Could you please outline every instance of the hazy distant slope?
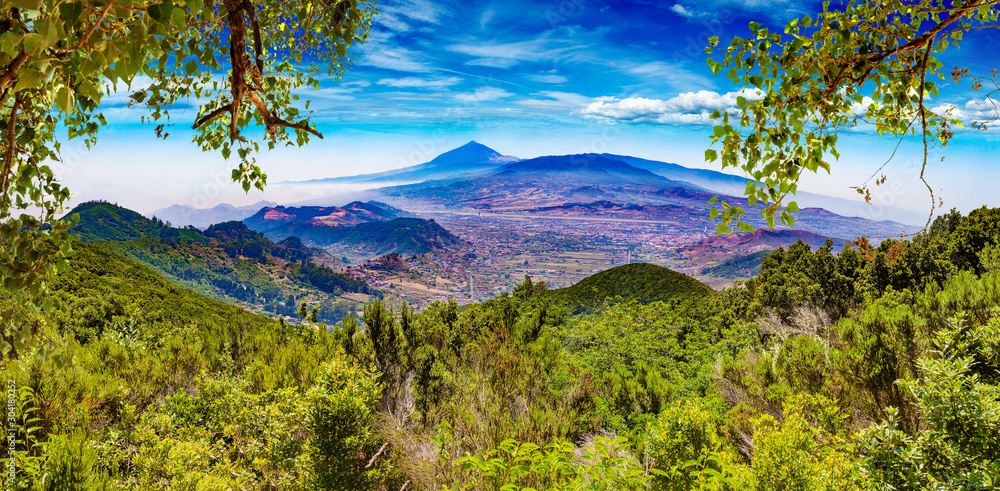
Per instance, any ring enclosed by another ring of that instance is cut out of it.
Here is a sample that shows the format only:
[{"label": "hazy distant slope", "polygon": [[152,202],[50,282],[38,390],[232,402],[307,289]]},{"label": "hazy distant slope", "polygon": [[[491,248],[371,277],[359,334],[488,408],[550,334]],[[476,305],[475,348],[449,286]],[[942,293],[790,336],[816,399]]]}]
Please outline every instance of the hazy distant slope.
[{"label": "hazy distant slope", "polygon": [[578,311],[592,310],[601,306],[605,301],[620,296],[624,300],[634,300],[644,304],[656,301],[665,301],[686,297],[702,297],[713,293],[713,289],[689,276],[658,265],[643,263],[636,263],[616,267],[593,275],[567,288],[554,290],[550,293],[552,300],[564,302]]},{"label": "hazy distant slope", "polygon": [[[713,170],[688,168],[677,164],[657,161],[635,157],[610,154],[585,154],[620,160],[638,168],[645,169],[669,179],[686,181],[714,192],[734,196],[741,196],[750,179]],[[926,218],[926,214],[903,208],[879,205],[878,209],[863,202],[806,192],[800,192],[793,198],[801,208],[812,207],[821,207],[844,216],[859,216],[877,220],[892,220],[905,224],[922,223]]]},{"label": "hazy distant slope", "polygon": [[244,219],[243,223],[252,229],[269,235],[276,240],[295,234],[291,231],[293,227],[305,223],[325,227],[347,227],[374,221],[387,221],[407,214],[406,213],[383,203],[371,201],[367,203],[356,201],[342,207],[332,206],[313,206],[291,207],[278,206],[262,208],[251,216]]},{"label": "hazy distant slope", "polygon": [[333,245],[355,249],[371,255],[381,255],[393,252],[400,253],[422,253],[454,247],[461,244],[460,240],[434,221],[415,218],[397,218],[386,222],[369,222],[350,227],[327,227],[304,223],[293,226],[290,231],[308,243],[321,247]]},{"label": "hazy distant slope", "polygon": [[262,207],[275,206],[275,202],[261,201],[252,205],[237,207],[227,203],[223,203],[210,208],[200,209],[187,205],[176,204],[166,208],[158,209],[147,215],[172,224],[179,227],[190,225],[203,229],[213,224],[247,218]]},{"label": "hazy distant slope", "polygon": [[387,196],[426,201],[449,207],[525,209],[561,205],[568,201],[579,201],[581,191],[598,192],[607,200],[629,200],[665,189],[686,189],[694,192],[705,191],[690,183],[671,180],[620,161],[594,156],[548,156],[507,164],[486,175],[455,181],[428,181],[423,183],[385,188],[380,191]]},{"label": "hazy distant slope", "polygon": [[460,244],[460,240],[432,220],[407,217],[408,213],[379,202],[371,201],[366,203],[354,202],[342,207],[266,207],[243,221],[249,228],[261,232],[272,240],[278,241],[290,236],[298,237],[306,244],[317,247],[334,246],[353,249],[362,255],[380,255],[393,252],[402,253],[420,253],[449,248]]},{"label": "hazy distant slope", "polygon": [[505,156],[486,146],[474,141],[471,141],[465,145],[444,153],[425,163],[378,173],[300,181],[306,183],[371,183],[376,184],[382,182],[419,182],[431,179],[447,179],[484,172],[506,163],[518,160],[517,157]]}]

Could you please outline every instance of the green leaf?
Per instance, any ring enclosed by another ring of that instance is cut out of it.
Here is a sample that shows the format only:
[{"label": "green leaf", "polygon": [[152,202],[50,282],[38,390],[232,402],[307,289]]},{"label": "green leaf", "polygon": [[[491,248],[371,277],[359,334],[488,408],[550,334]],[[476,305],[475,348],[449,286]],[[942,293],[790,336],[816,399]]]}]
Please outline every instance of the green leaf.
[{"label": "green leaf", "polygon": [[77,25],[83,10],[83,5],[78,2],[73,2],[69,3],[64,3],[59,6],[60,13],[66,26],[73,27]]},{"label": "green leaf", "polygon": [[11,0],[10,6],[14,8],[34,10],[40,10],[42,5],[42,0]]},{"label": "green leaf", "polygon": [[156,22],[163,23],[169,21],[174,9],[174,4],[167,2],[157,4],[155,5],[151,5],[147,10],[151,18]]},{"label": "green leaf", "polygon": [[791,212],[795,212],[800,211],[799,207],[796,202],[792,201],[793,202],[789,202],[786,206],[787,211]]},{"label": "green leaf", "polygon": [[63,86],[57,91],[55,99],[57,109],[65,114],[71,113],[75,106],[75,98],[71,89],[65,86]]},{"label": "green leaf", "polygon": [[718,156],[716,151],[712,149],[709,149],[705,151],[705,161],[709,162],[713,162],[717,160]]}]

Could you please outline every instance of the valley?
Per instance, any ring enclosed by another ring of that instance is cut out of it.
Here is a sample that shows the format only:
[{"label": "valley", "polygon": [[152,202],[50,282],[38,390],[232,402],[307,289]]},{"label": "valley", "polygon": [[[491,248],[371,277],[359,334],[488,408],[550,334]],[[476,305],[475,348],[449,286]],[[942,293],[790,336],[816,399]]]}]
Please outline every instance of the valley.
[{"label": "valley", "polygon": [[[258,209],[220,205],[204,211],[178,205],[157,212],[182,221],[177,225],[202,224],[217,216],[234,217],[275,244],[292,237],[323,254],[315,259],[341,273],[365,282],[392,304],[404,301],[419,310],[437,300],[455,299],[460,304],[479,302],[515,289],[527,275],[554,288],[566,288],[596,273],[627,263],[651,263],[691,275],[718,290],[756,274],[763,253],[803,240],[815,249],[831,239],[836,249],[859,236],[867,236],[874,245],[884,239],[915,231],[917,227],[836,214],[821,207],[803,208],[796,213],[796,229],[765,230],[764,218],[751,214],[746,219],[758,232],[716,237],[716,221],[708,220],[713,196],[753,212],[745,198],[733,197],[748,181],[737,176],[620,155],[600,154],[548,156],[524,160],[502,154],[474,141],[440,155],[426,163],[390,172],[289,183],[291,187],[351,184],[371,185],[364,201],[341,202],[335,193],[318,205],[261,203]],[[401,259],[395,268],[372,268],[370,260],[396,253]],[[338,302],[355,302],[357,309],[370,298],[362,293],[343,292]],[[329,321],[345,311],[340,307],[324,316]],[[311,304],[318,304],[318,297],[305,296]]]}]

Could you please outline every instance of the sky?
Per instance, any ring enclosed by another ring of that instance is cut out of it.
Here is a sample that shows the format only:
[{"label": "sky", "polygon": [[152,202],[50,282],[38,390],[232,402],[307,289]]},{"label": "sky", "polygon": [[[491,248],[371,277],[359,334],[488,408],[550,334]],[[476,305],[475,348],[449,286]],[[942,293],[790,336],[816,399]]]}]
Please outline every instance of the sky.
[{"label": "sky", "polygon": [[[733,106],[738,87],[711,73],[705,61],[707,38],[717,34],[723,41],[747,34],[750,20],[772,27],[820,9],[820,2],[767,0],[635,1],[573,0],[527,1],[384,0],[366,43],[353,51],[354,65],[339,81],[322,79],[320,91],[301,90],[302,97],[312,99],[313,122],[326,137],[301,148],[285,148],[259,155],[257,160],[270,178],[267,191],[246,193],[228,177],[237,162],[197,150],[188,129],[197,111],[175,111],[167,140],[157,139],[151,126],[138,124],[140,110],[124,108],[125,92],[110,96],[102,107],[110,118],[97,146],[90,151],[76,141],[63,146],[64,164],[56,172],[74,194],[73,203],[102,198],[145,213],[174,204],[208,207],[225,202],[241,206],[259,201],[294,202],[333,190],[302,190],[280,182],[378,172],[422,163],[473,139],[505,154],[523,158],[589,152],[607,152],[678,163],[690,167],[723,170],[702,159],[712,131],[708,112]],[[947,148],[934,150],[927,175],[946,207],[967,211],[983,205],[1000,206],[994,183],[1000,182],[1000,140],[994,131],[959,131]],[[890,157],[897,142],[859,129],[840,138],[841,157],[830,174],[805,176],[800,190],[856,199],[853,187],[863,181]],[[888,184],[874,191],[876,202],[925,211],[930,207],[926,190],[919,181],[919,146],[905,139],[886,170]],[[942,61],[984,73],[996,67],[988,65],[1000,37],[981,30]],[[949,81],[942,82],[937,107],[954,107],[958,116],[972,120],[993,107],[983,93]]]}]

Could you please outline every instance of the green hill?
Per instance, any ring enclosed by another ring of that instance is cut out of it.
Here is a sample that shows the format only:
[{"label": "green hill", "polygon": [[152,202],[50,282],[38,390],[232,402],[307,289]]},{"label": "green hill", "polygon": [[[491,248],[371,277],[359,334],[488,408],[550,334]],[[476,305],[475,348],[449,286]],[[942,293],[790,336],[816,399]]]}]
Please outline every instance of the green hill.
[{"label": "green hill", "polygon": [[275,321],[234,306],[209,298],[173,284],[140,263],[119,256],[95,244],[76,244],[69,270],[59,275],[53,285],[50,299],[54,302],[47,316],[61,331],[72,335],[82,342],[101,336],[105,329],[128,330],[131,325],[146,325],[146,333],[123,332],[124,335],[142,335],[154,340],[158,333],[195,326],[212,331],[237,328],[264,328],[273,329],[278,325]]},{"label": "green hill", "polygon": [[69,230],[75,236],[81,240],[87,242],[104,240],[109,241],[127,241],[150,237],[162,237],[166,239],[172,238],[200,242],[208,240],[196,229],[178,228],[172,228],[160,221],[146,218],[134,211],[103,201],[91,201],[75,207],[67,216],[77,215],[78,223]]},{"label": "green hill", "polygon": [[634,300],[644,304],[659,301],[666,301],[678,299],[703,297],[713,293],[711,288],[691,277],[657,265],[645,263],[635,263],[616,267],[593,275],[567,288],[553,290],[549,293],[554,301],[565,302],[577,311],[584,311],[597,309],[608,300],[620,297],[624,300]]}]

